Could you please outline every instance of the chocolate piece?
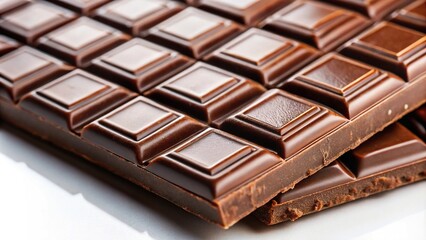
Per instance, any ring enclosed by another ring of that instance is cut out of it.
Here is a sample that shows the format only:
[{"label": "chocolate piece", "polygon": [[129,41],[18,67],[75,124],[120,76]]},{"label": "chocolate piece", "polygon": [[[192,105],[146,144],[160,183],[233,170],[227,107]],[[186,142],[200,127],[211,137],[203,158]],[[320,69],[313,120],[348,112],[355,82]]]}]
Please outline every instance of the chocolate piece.
[{"label": "chocolate piece", "polygon": [[107,115],[86,126],[82,131],[82,137],[132,162],[143,165],[154,156],[184,140],[198,131],[202,130],[205,126],[186,116],[168,109],[152,101],[142,97],[138,97],[111,112]]},{"label": "chocolate piece", "polygon": [[1,1],[0,2],[0,14],[3,14],[18,7],[28,3],[31,0],[3,0]]},{"label": "chocolate piece", "polygon": [[370,108],[376,103],[382,100],[397,89],[401,88],[404,83],[401,79],[366,65],[338,55],[334,53],[330,53],[310,65],[300,72],[292,79],[285,82],[282,88],[288,91],[324,104],[341,113],[348,118],[352,119],[362,112]]},{"label": "chocolate piece", "polygon": [[321,107],[280,90],[269,90],[257,100],[236,114],[226,119],[220,127],[224,130],[245,138],[250,140],[274,151],[283,158],[288,158],[306,147],[315,140],[331,131],[346,122],[344,119]]},{"label": "chocolate piece", "polygon": [[19,40],[27,43],[33,45],[38,38],[46,33],[67,23],[76,18],[77,18],[77,14],[49,3],[45,2],[35,2],[26,5],[16,10],[1,16],[0,21],[0,29],[9,35]]},{"label": "chocolate piece", "polygon": [[423,106],[407,116],[408,117],[403,118],[401,122],[409,129],[426,142],[426,105],[423,105]]},{"label": "chocolate piece", "polygon": [[426,58],[426,38],[425,34],[390,23],[382,22],[349,42],[342,48],[341,53],[368,63],[377,67],[385,69],[398,75],[408,81],[411,81],[421,74],[425,72]]},{"label": "chocolate piece", "polygon": [[356,11],[376,21],[379,20],[407,2],[406,0],[380,0],[376,1],[366,0],[322,0],[339,6],[344,7],[352,11]]},{"label": "chocolate piece", "polygon": [[0,58],[0,98],[1,98],[16,102],[25,94],[37,88],[51,80],[73,69],[73,67],[67,65],[60,61],[37,50],[24,46]]},{"label": "chocolate piece", "polygon": [[254,29],[250,29],[217,50],[205,57],[205,60],[210,63],[245,76],[255,80],[270,88],[274,87],[296,71],[315,59],[319,54],[316,50],[303,44],[297,42],[262,30]]},{"label": "chocolate piece", "polygon": [[160,177],[172,182],[179,186],[207,199],[212,200],[219,198],[226,193],[235,189],[244,183],[269,170],[281,162],[281,159],[269,152],[259,148],[247,142],[225,133],[218,130],[208,129],[174,149],[155,159],[147,168],[147,169]]},{"label": "chocolate piece", "polygon": [[79,133],[84,125],[120,105],[136,95],[120,87],[81,70],[75,70],[34,91],[22,99],[20,106],[30,112],[37,114],[46,118],[53,122],[58,126]]},{"label": "chocolate piece", "polygon": [[97,8],[111,1],[109,0],[47,0],[59,5],[60,5],[69,9],[77,12],[84,15],[89,15]]},{"label": "chocolate piece", "polygon": [[13,50],[14,50],[20,46],[20,45],[18,42],[3,35],[0,35],[0,56],[5,54]]},{"label": "chocolate piece", "polygon": [[128,37],[121,32],[116,30],[101,23],[97,22],[85,17],[82,17],[40,38],[38,42],[38,47],[47,52],[71,63],[79,67],[83,67],[87,66],[90,60],[116,46],[128,39]]},{"label": "chocolate piece", "polygon": [[88,69],[98,75],[125,86],[133,90],[141,93],[158,84],[189,66],[193,61],[186,57],[176,52],[141,39],[136,38],[129,41],[93,60]]},{"label": "chocolate piece", "polygon": [[290,2],[289,0],[237,0],[239,1],[231,0],[191,0],[187,1],[194,5],[201,9],[214,13],[233,20],[246,25],[252,26],[256,24],[277,10]]},{"label": "chocolate piece", "polygon": [[391,17],[391,21],[397,23],[424,33],[426,33],[426,1],[424,0],[417,0],[419,1],[415,1],[407,6],[393,13]]},{"label": "chocolate piece", "polygon": [[97,9],[94,14],[94,18],[100,21],[110,25],[135,36],[140,34],[145,36],[145,31],[164,20],[175,14],[183,9],[183,5],[176,2],[161,0],[118,0],[105,5]]},{"label": "chocolate piece", "polygon": [[249,80],[204,63],[199,62],[146,93],[147,96],[210,124],[241,107],[248,102],[264,92],[263,87]]},{"label": "chocolate piece", "polygon": [[278,34],[302,41],[324,51],[329,51],[334,49],[367,27],[371,24],[366,18],[356,13],[329,5],[317,2],[307,1],[298,1],[289,5],[265,20],[263,27]]},{"label": "chocolate piece", "polygon": [[214,15],[191,7],[189,7],[165,21],[150,29],[146,38],[151,41],[176,50],[184,54],[197,58],[201,57],[221,44],[242,30],[240,26],[231,21]]},{"label": "chocolate piece", "polygon": [[258,209],[255,214],[259,219],[269,225],[289,220],[293,221],[305,215],[316,212],[361,198],[421,180],[426,179],[426,145],[406,128],[399,124],[395,124],[372,137],[342,159],[327,167],[296,185],[294,189],[279,195],[266,205]]}]

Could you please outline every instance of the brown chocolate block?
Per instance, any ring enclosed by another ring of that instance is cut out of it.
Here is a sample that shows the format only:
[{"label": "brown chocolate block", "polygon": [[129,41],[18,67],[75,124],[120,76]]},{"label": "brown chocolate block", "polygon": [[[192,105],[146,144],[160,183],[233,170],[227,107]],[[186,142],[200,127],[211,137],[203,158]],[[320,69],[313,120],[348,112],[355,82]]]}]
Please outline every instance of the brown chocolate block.
[{"label": "brown chocolate block", "polygon": [[21,41],[34,46],[36,40],[41,36],[69,22],[77,17],[77,14],[71,11],[46,2],[33,2],[26,5],[9,13],[2,15],[0,19],[0,30],[5,31],[3,32]]},{"label": "brown chocolate block", "polygon": [[158,176],[173,183],[202,197],[211,200],[219,198],[228,192],[235,189],[259,175],[271,169],[282,161],[279,157],[267,151],[236,137],[218,130],[209,128],[201,133],[159,157],[155,159],[148,165],[147,170],[152,172]]},{"label": "brown chocolate block", "polygon": [[143,97],[137,97],[103,117],[87,125],[82,131],[82,137],[95,144],[124,158],[137,164],[144,165],[153,157],[165,150],[175,145],[205,128],[206,126],[184,115],[166,108],[150,100]]},{"label": "brown chocolate block", "polygon": [[3,14],[20,6],[22,6],[25,4],[29,3],[32,0],[3,0],[1,1],[0,2],[0,14]]},{"label": "brown chocolate block", "polygon": [[64,7],[84,15],[89,15],[97,8],[111,1],[112,0],[47,0]]},{"label": "brown chocolate block", "polygon": [[195,61],[174,51],[139,38],[135,38],[94,59],[88,69],[94,73],[109,80],[125,86],[137,92],[141,93],[153,87],[186,68]]},{"label": "brown chocolate block", "polygon": [[25,94],[37,88],[51,80],[73,69],[73,67],[67,65],[63,62],[46,54],[32,48],[24,46],[5,55],[0,58],[0,98],[6,99],[9,101],[17,102]]},{"label": "brown chocolate block", "polygon": [[98,56],[128,39],[128,37],[121,32],[108,26],[85,17],[82,17],[40,38],[37,45],[41,49],[79,67],[85,67],[89,64],[90,60]]},{"label": "brown chocolate block", "polygon": [[181,111],[191,116],[211,124],[217,125],[217,121],[246,104],[263,93],[265,89],[257,83],[234,74],[204,63],[199,62],[146,93],[147,96]]},{"label": "brown chocolate block", "polygon": [[418,109],[404,118],[403,118],[401,122],[409,129],[422,139],[425,143],[426,141],[426,105],[424,105]]},{"label": "brown chocolate block", "polygon": [[127,90],[118,86],[81,70],[75,70],[47,84],[25,96],[20,103],[20,106],[30,112],[35,113],[53,122],[59,127],[79,133],[82,127],[86,124],[127,101],[136,95]]},{"label": "brown chocolate block", "polygon": [[265,20],[263,24],[263,28],[287,37],[296,39],[311,45],[323,51],[329,51],[334,49],[370,25],[372,23],[364,17],[356,13],[319,2],[307,1],[297,1],[280,10],[275,14]]},{"label": "brown chocolate block", "polygon": [[329,166],[322,169],[312,176],[302,181],[291,190],[280,194],[267,204],[258,209],[255,214],[260,220],[269,225],[289,220],[293,221],[305,215],[317,212],[342,204],[411,183],[426,179],[426,145],[415,135],[399,124],[394,124],[372,137],[357,148]]},{"label": "brown chocolate block", "polygon": [[183,9],[183,5],[176,2],[163,0],[118,0],[107,4],[99,8],[94,12],[93,17],[98,20],[135,36],[138,35],[145,35],[145,31],[164,20],[165,20]]},{"label": "brown chocolate block", "polygon": [[425,33],[426,33],[426,1],[424,0],[418,0],[413,2],[405,7],[399,10],[398,10],[391,15],[391,21],[412,29]]},{"label": "brown chocolate block", "polygon": [[150,29],[146,38],[151,41],[168,47],[195,58],[200,58],[207,53],[220,45],[242,30],[242,27],[232,21],[191,7],[189,7],[165,21]]},{"label": "brown chocolate block", "polygon": [[283,158],[288,158],[300,151],[320,137],[325,135],[347,121],[345,119],[322,107],[290,94],[283,91],[274,89],[268,91],[255,101],[241,111],[226,119],[221,125],[221,129],[254,142],[275,152]]},{"label": "brown chocolate block", "polygon": [[356,11],[370,18],[375,21],[379,20],[383,18],[396,9],[407,3],[407,0],[349,0],[321,0],[327,2],[346,8],[352,11]]},{"label": "brown chocolate block", "polygon": [[394,73],[407,81],[411,81],[425,72],[426,58],[426,35],[422,33],[394,24],[386,22],[383,22],[376,25],[344,45],[340,51],[341,53],[350,57],[355,58],[368,63],[372,65]]},{"label": "brown chocolate block", "polygon": [[250,29],[245,32],[204,58],[209,63],[245,76],[259,82],[269,88],[274,87],[283,81],[292,74],[319,56],[318,51],[308,46],[286,38],[258,29]]},{"label": "brown chocolate block", "polygon": [[352,119],[364,111],[370,108],[404,85],[404,81],[397,77],[369,66],[334,53],[330,53],[310,65],[295,75],[295,77],[284,83],[281,88],[288,91],[324,104],[341,113],[348,118]]},{"label": "brown chocolate block", "polygon": [[233,20],[246,25],[253,26],[280,8],[290,3],[290,0],[224,0],[190,0],[188,2],[197,7],[204,10]]},{"label": "brown chocolate block", "polygon": [[0,34],[0,56],[5,54],[13,50],[14,50],[20,46],[20,44],[16,41],[10,38]]}]

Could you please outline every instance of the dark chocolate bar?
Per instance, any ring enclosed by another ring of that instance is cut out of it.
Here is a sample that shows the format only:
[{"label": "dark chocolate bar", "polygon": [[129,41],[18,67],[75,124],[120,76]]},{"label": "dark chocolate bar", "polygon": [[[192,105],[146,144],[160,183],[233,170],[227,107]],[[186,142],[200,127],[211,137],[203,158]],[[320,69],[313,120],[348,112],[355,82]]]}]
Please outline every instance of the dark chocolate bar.
[{"label": "dark chocolate bar", "polygon": [[264,206],[255,211],[255,215],[263,222],[269,225],[275,224],[289,220],[294,221],[303,216],[320,211],[352,201],[422,180],[426,179],[426,144],[401,124],[395,123],[362,144],[354,150],[346,154],[336,161],[298,184],[290,191],[280,194]]},{"label": "dark chocolate bar", "polygon": [[[221,10],[220,16],[192,7],[184,8],[184,3],[144,0],[144,9],[132,1],[110,1],[51,0],[63,7],[90,15],[47,30],[37,24],[29,31],[9,35],[27,42],[35,41],[36,50],[25,46],[0,57],[0,118],[74,153],[163,197],[201,218],[227,228],[266,203],[280,193],[290,189],[301,180],[311,175],[426,101],[426,80],[424,34],[389,23],[378,24],[371,29],[386,25],[392,26],[390,39],[399,40],[394,49],[378,35],[364,41],[379,45],[367,50],[367,56],[356,61],[358,49],[348,52],[355,40],[348,40],[373,23],[362,15],[327,4],[309,1],[297,1],[281,9],[252,8],[262,1],[220,1],[220,6],[234,6],[233,15],[246,25],[239,25],[226,17],[234,18]],[[281,28],[278,33],[288,37],[249,27],[264,18],[266,25]],[[394,67],[388,69],[373,61],[374,58],[392,62]],[[7,12],[11,16],[36,3],[31,3]],[[332,53],[319,57],[331,49],[340,49],[347,57]],[[109,25],[143,37],[134,39]],[[203,6],[203,1],[191,1],[196,6]],[[297,41],[293,37],[315,46],[310,47]],[[390,48],[395,54],[389,54],[381,48]],[[266,90],[252,79],[269,88],[283,88]],[[77,68],[72,67],[55,58],[62,59]],[[294,22],[303,14],[302,22]],[[404,78],[391,75],[386,69]],[[265,11],[276,16],[264,16]],[[196,62],[192,57],[208,62]],[[38,38],[38,33],[48,31]],[[95,17],[104,23],[90,19]]]}]

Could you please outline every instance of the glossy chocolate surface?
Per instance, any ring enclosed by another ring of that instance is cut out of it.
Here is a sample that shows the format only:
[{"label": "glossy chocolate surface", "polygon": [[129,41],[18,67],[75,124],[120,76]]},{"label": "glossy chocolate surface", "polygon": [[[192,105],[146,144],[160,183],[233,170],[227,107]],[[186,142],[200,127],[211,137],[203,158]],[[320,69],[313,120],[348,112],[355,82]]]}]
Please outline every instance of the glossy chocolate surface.
[{"label": "glossy chocolate surface", "polygon": [[3,15],[0,18],[0,30],[4,31],[4,33],[29,44],[34,45],[37,39],[44,34],[69,22],[77,17],[77,14],[73,13],[73,12],[57,6],[46,2],[32,2],[20,8]]},{"label": "glossy chocolate surface", "polygon": [[352,40],[343,47],[341,53],[394,73],[398,75],[407,81],[411,81],[425,72],[424,66],[426,65],[426,35],[416,31],[390,23],[383,22],[376,25],[364,33]]},{"label": "glossy chocolate surface", "polygon": [[98,75],[125,86],[137,92],[141,93],[153,87],[186,68],[193,63],[193,60],[174,51],[144,40],[137,38],[133,39],[94,59],[88,69]]},{"label": "glossy chocolate surface", "polygon": [[352,11],[356,11],[363,14],[368,17],[376,21],[379,20],[387,15],[397,8],[402,6],[408,2],[405,0],[366,0],[321,0],[329,3],[334,4],[338,6],[344,7]]},{"label": "glossy chocolate surface", "polygon": [[220,127],[222,129],[252,141],[264,147],[271,149],[283,158],[288,158],[302,149],[321,136],[323,136],[345,122],[344,119],[321,107],[280,90],[269,90],[254,102],[236,114],[226,119]]},{"label": "glossy chocolate surface", "polygon": [[3,35],[0,35],[0,56],[5,54],[13,50],[14,50],[20,46],[20,44],[16,41],[10,38]]},{"label": "glossy chocolate surface", "polygon": [[279,164],[282,160],[275,155],[271,153],[233,136],[217,130],[209,128],[192,139],[187,141],[180,146],[155,159],[147,168],[147,169],[160,177],[173,182],[179,186],[205,198],[212,200],[220,197],[233,189]]},{"label": "glossy chocolate surface", "polygon": [[24,46],[5,55],[0,58],[0,98],[1,98],[16,102],[25,94],[67,72],[73,69],[61,61],[30,47]]},{"label": "glossy chocolate surface", "polygon": [[206,61],[219,67],[232,71],[250,78],[259,82],[268,88],[276,86],[293,73],[315,59],[319,54],[316,50],[303,44],[297,42],[259,29],[250,29],[207,56],[205,58]]},{"label": "glossy chocolate surface", "polygon": [[137,97],[103,117],[88,125],[82,130],[82,137],[130,161],[143,165],[151,158],[164,150],[173,146],[206,127],[202,124],[186,116],[166,108],[150,100],[143,97]]},{"label": "glossy chocolate surface", "polygon": [[359,62],[357,62],[334,53],[330,53],[307,67],[301,71],[292,79],[285,82],[282,88],[288,91],[324,104],[341,113],[348,118],[352,119],[362,112],[370,108],[376,103],[382,100],[391,93],[403,86],[404,81],[394,76]]},{"label": "glossy chocolate surface", "polygon": [[145,31],[157,24],[170,17],[183,9],[183,5],[175,2],[164,0],[118,0],[107,4],[97,9],[94,14],[94,18],[135,36],[140,35],[145,35]]},{"label": "glossy chocolate surface", "polygon": [[207,53],[242,30],[240,26],[232,21],[191,7],[189,7],[163,22],[150,29],[146,38],[151,41],[168,47],[195,58],[199,58]]},{"label": "glossy chocolate surface", "polygon": [[204,63],[199,62],[151,90],[146,93],[146,96],[156,100],[179,110],[193,117],[197,118],[210,124],[214,121],[236,110],[255,98],[259,96],[265,91],[263,87],[256,83],[242,77]]},{"label": "glossy chocolate surface", "polygon": [[28,3],[31,1],[29,0],[4,0],[0,1],[0,14],[3,14],[18,7]]},{"label": "glossy chocolate surface", "polygon": [[425,33],[426,33],[426,1],[424,0],[417,0],[403,8],[394,12],[391,16],[391,21],[412,29]]},{"label": "glossy chocolate surface", "polygon": [[84,15],[89,15],[97,8],[111,1],[112,0],[47,0],[54,3],[67,8],[74,11]]},{"label": "glossy chocolate surface", "polygon": [[42,116],[56,123],[58,127],[71,130],[78,133],[84,125],[127,101],[136,95],[127,90],[81,70],[75,70],[40,88],[35,90],[20,101],[20,106],[28,111]]},{"label": "glossy chocolate surface", "polygon": [[256,24],[274,12],[281,7],[289,3],[289,0],[224,0],[190,0],[191,4],[201,9],[220,15],[224,17],[229,18],[242,24],[252,26]]},{"label": "glossy chocolate surface", "polygon": [[264,28],[284,36],[302,41],[324,51],[329,51],[335,48],[367,27],[371,24],[366,18],[356,13],[338,8],[330,5],[312,1],[295,1],[264,21]]},{"label": "glossy chocolate surface", "polygon": [[40,38],[38,42],[38,47],[43,50],[68,62],[79,67],[84,67],[88,65],[90,60],[116,46],[128,39],[123,33],[108,26],[85,17],[82,17]]}]

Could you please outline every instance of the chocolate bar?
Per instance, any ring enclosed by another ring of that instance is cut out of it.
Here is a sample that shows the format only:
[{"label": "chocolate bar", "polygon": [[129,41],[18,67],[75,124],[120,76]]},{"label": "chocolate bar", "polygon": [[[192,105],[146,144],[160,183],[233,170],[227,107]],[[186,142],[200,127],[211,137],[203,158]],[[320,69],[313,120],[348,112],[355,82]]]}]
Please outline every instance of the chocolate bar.
[{"label": "chocolate bar", "polygon": [[426,33],[426,0],[417,0],[408,5],[403,8],[396,11],[391,15],[390,20],[391,21],[410,28]]},{"label": "chocolate bar", "polygon": [[[365,63],[363,58],[355,60],[359,50],[345,51],[351,48],[352,40],[342,47],[341,44],[371,24],[370,20],[358,14],[322,3],[299,1],[275,11],[289,22],[296,15],[318,9],[322,10],[295,28],[296,35],[283,36],[236,23],[224,17],[191,7],[187,7],[154,26],[144,29],[150,16],[159,21],[160,9],[157,4],[167,8],[169,3],[158,1],[149,9],[133,8],[132,1],[113,1],[114,10],[129,17],[133,14],[135,21],[129,21],[125,31],[134,33],[135,29],[144,39],[134,38],[110,26],[102,11],[79,1],[60,0],[52,2],[73,3],[60,5],[70,9],[76,6],[87,14],[95,14],[102,23],[89,17],[81,17],[33,39],[38,50],[25,46],[0,57],[0,115],[2,119],[76,154],[136,184],[165,198],[186,210],[206,220],[227,228],[269,201],[279,193],[290,189],[301,180],[313,174],[385,127],[426,102],[426,72],[424,68],[423,33],[401,27],[394,27],[405,33],[398,36],[398,51],[390,57],[386,55],[398,69],[389,69],[403,78],[383,70],[377,63]],[[322,52],[338,48],[344,55]],[[27,32],[38,32],[42,26],[35,25]],[[370,52],[368,56],[376,57],[382,53]],[[306,27],[311,34],[303,40]],[[299,42],[292,37],[305,41],[313,47]],[[252,5],[239,3],[240,9]],[[111,9],[111,5],[103,5],[102,10]],[[389,46],[379,42],[378,49]],[[287,15],[288,8],[297,12]],[[92,1],[105,4],[109,1]],[[263,16],[252,21],[262,21]],[[190,57],[206,61],[198,62]],[[229,5],[231,1],[220,1]]]},{"label": "chocolate bar", "polygon": [[[280,194],[264,206],[255,211],[255,215],[263,222],[270,225],[290,220],[294,221],[305,215],[318,212],[336,206],[375,194],[426,179],[426,144],[401,124],[397,122],[371,138],[352,151],[346,154],[328,166],[322,169],[314,175],[297,184],[295,188],[285,193]],[[426,126],[426,118],[423,118],[423,127]],[[420,112],[426,110],[424,106]]]}]

